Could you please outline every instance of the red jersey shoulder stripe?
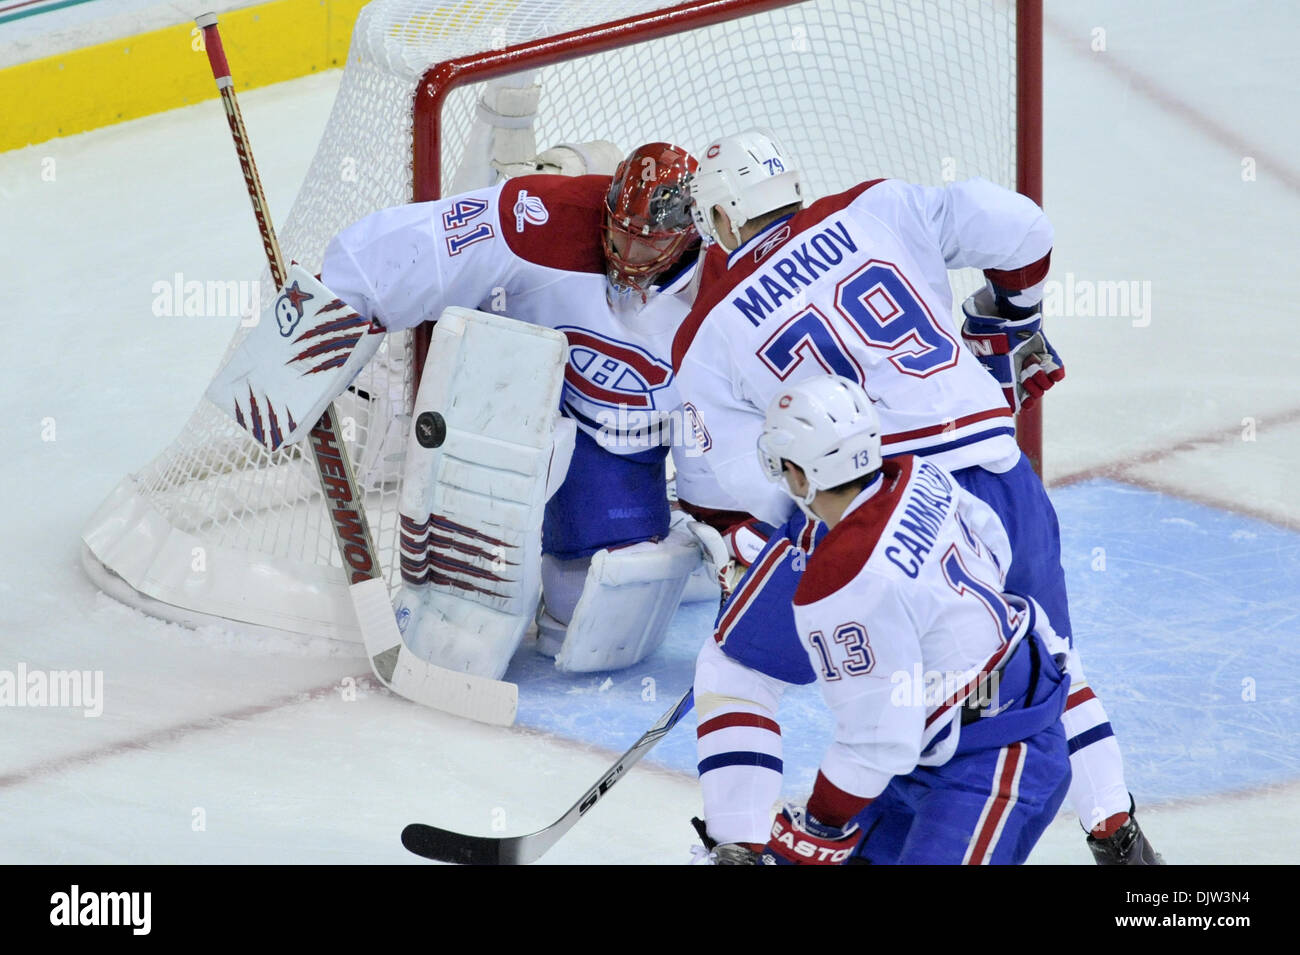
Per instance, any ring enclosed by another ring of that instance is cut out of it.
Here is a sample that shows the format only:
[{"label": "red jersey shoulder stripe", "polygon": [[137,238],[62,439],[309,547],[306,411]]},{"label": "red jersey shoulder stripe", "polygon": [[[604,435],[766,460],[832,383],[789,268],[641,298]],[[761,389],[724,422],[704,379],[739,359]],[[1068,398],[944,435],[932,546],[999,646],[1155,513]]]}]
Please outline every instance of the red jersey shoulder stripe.
[{"label": "red jersey shoulder stripe", "polygon": [[[499,199],[499,226],[504,240],[514,254],[531,263],[565,271],[603,274],[605,270],[603,243],[604,203],[611,181],[610,176],[585,176],[533,175],[510,179],[502,189]],[[539,223],[540,210],[544,210],[546,220]]]},{"label": "red jersey shoulder stripe", "polygon": [[1007,270],[989,269],[984,270],[985,277],[1000,289],[1011,291],[1027,289],[1045,280],[1050,267],[1051,249],[1044,256],[1022,267]]},{"label": "red jersey shoulder stripe", "polygon": [[674,373],[680,371],[681,363],[708,314],[734,289],[753,274],[764,263],[772,260],[775,252],[809,228],[846,207],[863,193],[884,180],[876,179],[861,183],[843,192],[818,200],[794,215],[788,222],[789,235],[783,242],[773,247],[757,262],[753,256],[747,255],[730,269],[726,268],[727,254],[718,244],[711,247],[704,261],[700,287],[694,306],[679,328],[674,338],[672,350],[672,362]]},{"label": "red jersey shoulder stripe", "polygon": [[909,483],[916,458],[909,455],[902,455],[882,462],[884,486],[863,504],[853,511],[828,533],[811,557],[794,595],[795,605],[807,605],[825,598],[841,589],[858,574],[867,562]]}]

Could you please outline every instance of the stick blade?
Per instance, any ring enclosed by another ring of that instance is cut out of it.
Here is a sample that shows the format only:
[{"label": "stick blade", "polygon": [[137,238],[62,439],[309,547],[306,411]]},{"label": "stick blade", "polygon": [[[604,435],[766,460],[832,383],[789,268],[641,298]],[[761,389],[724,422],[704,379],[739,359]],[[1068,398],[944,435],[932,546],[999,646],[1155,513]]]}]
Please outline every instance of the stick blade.
[{"label": "stick blade", "polygon": [[399,645],[397,658],[389,688],[405,698],[448,713],[490,725],[511,726],[515,722],[518,704],[518,688],[516,684],[455,671],[429,664],[415,656],[403,645]]},{"label": "stick blade", "polygon": [[382,579],[376,577],[351,585],[349,589],[372,671],[389,690],[414,702],[461,717],[492,725],[509,726],[515,722],[518,704],[518,688],[515,684],[451,670],[428,663],[409,652],[398,629],[386,586]]},{"label": "stick blade", "polygon": [[511,865],[526,864],[536,860],[521,853],[524,846],[520,838],[497,838],[462,834],[419,823],[411,823],[402,830],[401,839],[405,848],[418,855],[438,861],[462,865]]}]

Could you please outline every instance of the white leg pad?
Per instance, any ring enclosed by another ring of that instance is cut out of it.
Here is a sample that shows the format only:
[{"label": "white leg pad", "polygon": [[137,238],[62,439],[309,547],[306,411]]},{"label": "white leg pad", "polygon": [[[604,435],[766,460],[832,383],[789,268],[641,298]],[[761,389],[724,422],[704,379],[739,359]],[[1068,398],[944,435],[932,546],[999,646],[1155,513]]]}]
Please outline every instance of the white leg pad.
[{"label": "white leg pad", "polygon": [[690,576],[702,563],[701,547],[691,533],[680,524],[673,527],[664,542],[646,542],[612,550],[600,550],[591,559],[579,600],[571,615],[555,664],[563,672],[585,672],[618,669],[633,665],[651,654],[662,644]]},{"label": "white leg pad", "polygon": [[500,679],[532,618],[540,590],[541,525],[550,473],[568,465],[557,461],[555,432],[566,345],[561,333],[490,314],[449,307],[435,326],[415,410],[400,505],[403,586],[397,602],[399,628],[410,651],[440,667]]}]

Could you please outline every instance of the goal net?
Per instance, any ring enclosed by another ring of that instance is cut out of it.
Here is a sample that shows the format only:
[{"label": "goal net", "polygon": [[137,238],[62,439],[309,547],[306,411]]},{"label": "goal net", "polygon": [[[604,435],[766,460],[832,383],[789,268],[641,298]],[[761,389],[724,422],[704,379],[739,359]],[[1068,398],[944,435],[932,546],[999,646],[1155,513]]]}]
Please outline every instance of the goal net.
[{"label": "goal net", "polygon": [[[1037,0],[700,0],[690,3],[643,0],[375,0],[360,13],[342,80],[325,132],[279,238],[285,254],[317,272],[328,240],[346,225],[379,208],[449,194],[465,150],[483,80],[537,69],[542,93],[535,128],[538,147],[605,138],[625,149],[663,139],[695,150],[719,135],[756,126],[770,129],[792,154],[814,199],[880,175],[933,184],[980,175],[1012,188],[1036,181],[1037,120],[1018,81],[1035,87]],[[360,639],[313,464],[299,447],[269,453],[204,399],[176,441],[114,489],[83,533],[83,563],[98,585],[125,602],[172,621]],[[391,588],[400,583],[396,557],[398,491],[416,360],[411,335],[393,335],[336,406]],[[976,287],[974,274],[953,279],[959,296]]]}]

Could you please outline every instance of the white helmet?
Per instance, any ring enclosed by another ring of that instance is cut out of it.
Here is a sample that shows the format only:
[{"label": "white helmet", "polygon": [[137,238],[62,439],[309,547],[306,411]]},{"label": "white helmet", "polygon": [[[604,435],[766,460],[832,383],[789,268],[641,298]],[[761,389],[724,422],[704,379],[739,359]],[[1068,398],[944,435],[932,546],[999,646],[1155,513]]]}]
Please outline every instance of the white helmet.
[{"label": "white helmet", "polygon": [[691,183],[692,211],[697,228],[706,239],[719,242],[720,236],[714,226],[712,208],[720,205],[732,221],[734,248],[740,244],[739,228],[752,219],[789,205],[804,202],[798,171],[793,168],[784,149],[766,131],[750,130],[717,140],[704,149]]},{"label": "white helmet", "polygon": [[[808,379],[778,393],[767,409],[764,429],[758,440],[758,452],[761,465],[768,479],[779,483],[806,509],[818,491],[836,487],[873,473],[881,467],[881,433],[879,419],[865,390],[853,380],[831,375]],[[790,491],[782,470],[782,459],[798,465],[805,473],[810,488],[802,501]]]}]

